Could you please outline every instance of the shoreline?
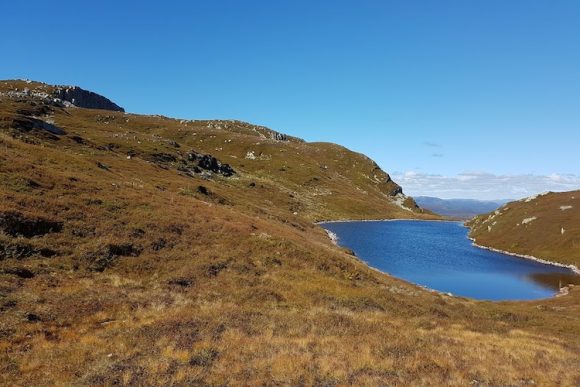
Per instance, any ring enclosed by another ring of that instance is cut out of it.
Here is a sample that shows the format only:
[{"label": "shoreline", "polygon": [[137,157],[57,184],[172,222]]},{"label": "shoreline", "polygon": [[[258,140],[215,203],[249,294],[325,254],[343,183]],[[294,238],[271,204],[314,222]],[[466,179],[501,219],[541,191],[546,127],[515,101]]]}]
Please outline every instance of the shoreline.
[{"label": "shoreline", "polygon": [[328,236],[331,241],[335,246],[339,246],[338,242],[338,238],[339,239],[337,234],[329,230],[325,229],[324,229],[326,232]]},{"label": "shoreline", "polygon": [[[474,238],[467,236],[467,238],[471,241],[473,246],[483,249],[507,255],[535,261],[544,264],[570,269],[575,274],[580,275],[580,270],[577,266],[570,264],[564,264],[529,255],[515,253],[503,250],[477,244]],[[463,226],[469,229],[469,227],[465,225],[465,221],[430,219],[422,219],[400,218],[395,219],[391,218],[392,219],[373,219],[351,220],[334,220],[314,222],[317,225],[335,223],[369,222],[415,221],[434,222],[439,222],[462,223]],[[338,245],[338,235],[323,228],[327,233],[333,244]]]},{"label": "shoreline", "polygon": [[468,240],[472,241],[472,245],[478,248],[508,255],[521,258],[526,259],[532,260],[540,263],[560,267],[570,269],[575,275],[580,275],[580,269],[574,265],[570,264],[569,265],[544,259],[529,255],[516,253],[477,244],[474,238],[468,236]]},{"label": "shoreline", "polygon": [[316,225],[335,223],[341,223],[364,222],[383,222],[404,221],[412,221],[435,222],[447,222],[460,223],[464,221],[458,220],[431,219],[400,218],[387,218],[385,219],[355,219],[333,220],[329,220],[313,222]]}]

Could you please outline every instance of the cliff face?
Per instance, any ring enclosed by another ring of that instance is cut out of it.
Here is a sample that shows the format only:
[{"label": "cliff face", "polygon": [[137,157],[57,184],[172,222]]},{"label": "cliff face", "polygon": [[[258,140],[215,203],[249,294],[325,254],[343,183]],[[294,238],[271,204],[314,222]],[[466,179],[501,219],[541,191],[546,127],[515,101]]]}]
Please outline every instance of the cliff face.
[{"label": "cliff face", "polygon": [[69,107],[74,106],[83,108],[107,110],[120,112],[124,112],[124,109],[105,97],[91,91],[85,90],[77,86],[58,86],[26,80],[17,80],[15,81],[0,81],[0,94],[4,99],[24,102],[34,100],[50,106],[61,107]]},{"label": "cliff face", "polygon": [[93,109],[99,109],[124,112],[125,110],[107,98],[96,93],[88,91],[76,86],[71,87],[60,87],[55,90],[53,95],[57,98],[70,103],[78,107]]},{"label": "cliff face", "polygon": [[580,191],[557,193],[550,192],[517,201],[507,203],[495,211],[488,214],[478,216],[466,223],[471,229],[470,236],[480,245],[520,254],[529,255],[564,264],[580,266]]}]

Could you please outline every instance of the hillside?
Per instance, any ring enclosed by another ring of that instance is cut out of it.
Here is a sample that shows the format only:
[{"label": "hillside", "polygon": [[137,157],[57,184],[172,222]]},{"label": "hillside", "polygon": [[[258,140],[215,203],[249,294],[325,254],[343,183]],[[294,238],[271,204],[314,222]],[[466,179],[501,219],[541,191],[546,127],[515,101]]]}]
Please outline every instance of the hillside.
[{"label": "hillside", "polygon": [[[259,213],[267,206],[280,216],[297,213],[298,217],[312,220],[350,218],[428,218],[390,177],[366,156],[352,152],[343,147],[328,143],[308,143],[265,128],[237,121],[192,121],[172,119],[160,116],[142,116],[113,111],[66,109],[72,104],[56,99],[68,88],[35,83],[0,81],[0,92],[3,96],[2,111],[4,128],[13,136],[31,144],[41,140],[44,147],[61,150],[87,162],[107,164],[111,167],[104,176],[119,179],[117,172],[134,169],[146,169],[160,173],[159,169],[172,171],[180,190],[195,189],[200,181],[208,181],[208,187],[215,185],[234,207],[244,207],[244,211]],[[236,173],[226,178],[214,167],[200,169],[196,155],[231,166]]]},{"label": "hillside", "polygon": [[60,87],[22,81],[0,81],[0,349],[0,385],[63,384],[71,385],[154,384],[242,385],[447,384],[579,384],[580,290],[572,289],[568,297],[525,303],[488,303],[453,297],[429,291],[378,272],[334,244],[314,220],[350,218],[434,218],[418,207],[371,159],[334,144],[305,142],[262,127],[236,121],[190,121],[125,113],[109,99],[77,91],[83,97],[63,100]]},{"label": "hillside", "polygon": [[468,225],[471,229],[470,235],[477,244],[519,254],[529,255],[555,262],[580,267],[580,191],[557,193],[551,192],[508,203],[491,213],[479,216],[470,221]]},{"label": "hillside", "polygon": [[469,219],[475,216],[493,211],[507,202],[507,200],[489,201],[485,200],[465,199],[442,199],[434,197],[422,196],[413,197],[420,207],[441,215],[459,219]]}]

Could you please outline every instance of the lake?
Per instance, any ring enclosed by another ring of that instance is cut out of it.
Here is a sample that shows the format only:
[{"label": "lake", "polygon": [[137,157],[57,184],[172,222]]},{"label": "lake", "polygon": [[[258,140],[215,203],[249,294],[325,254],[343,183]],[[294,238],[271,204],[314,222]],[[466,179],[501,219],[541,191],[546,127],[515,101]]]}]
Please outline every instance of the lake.
[{"label": "lake", "polygon": [[516,257],[475,247],[467,237],[468,229],[459,222],[396,220],[398,221],[358,221],[322,223],[321,226],[337,235],[339,245],[353,250],[358,257],[372,267],[402,279],[439,291],[482,300],[526,300],[546,298],[553,296],[558,292],[560,284],[577,283],[580,277],[567,268],[544,264],[528,259]]}]

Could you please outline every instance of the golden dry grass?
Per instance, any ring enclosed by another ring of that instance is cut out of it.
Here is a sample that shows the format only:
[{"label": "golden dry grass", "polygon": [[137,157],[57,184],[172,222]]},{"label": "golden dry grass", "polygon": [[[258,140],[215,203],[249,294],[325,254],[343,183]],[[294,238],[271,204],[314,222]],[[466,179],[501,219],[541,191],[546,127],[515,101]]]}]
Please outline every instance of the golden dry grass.
[{"label": "golden dry grass", "polygon": [[[29,237],[0,234],[0,381],[2,385],[186,384],[277,385],[445,385],[578,385],[580,381],[580,291],[574,287],[567,297],[531,302],[487,303],[433,293],[377,272],[330,242],[323,230],[311,221],[332,218],[427,217],[431,215],[402,209],[385,196],[395,183],[376,182],[372,174],[380,174],[368,159],[331,144],[308,144],[297,141],[277,142],[261,138],[243,123],[226,129],[214,129],[215,122],[191,122],[82,109],[55,109],[53,120],[68,133],[55,139],[37,131],[21,132],[11,127],[11,119],[28,101],[1,100],[0,111],[0,214],[18,214],[20,225],[58,222],[63,229]],[[191,148],[230,163],[238,173],[235,178],[186,176],[169,163],[148,162],[152,153],[177,153]],[[272,157],[267,160],[247,160],[243,157],[251,150]],[[28,269],[34,277],[25,279],[10,270]],[[137,155],[127,160],[126,153],[132,149]],[[208,195],[197,190],[200,184],[207,188]]]},{"label": "golden dry grass", "polygon": [[534,256],[556,262],[580,266],[580,191],[550,193],[539,196],[532,200],[522,200],[508,203],[500,208],[497,212],[479,216],[468,222],[471,229],[470,236],[474,238],[478,244],[516,253]]}]

